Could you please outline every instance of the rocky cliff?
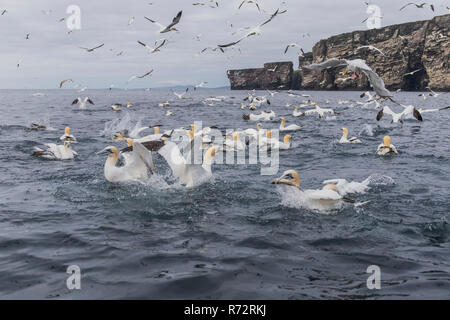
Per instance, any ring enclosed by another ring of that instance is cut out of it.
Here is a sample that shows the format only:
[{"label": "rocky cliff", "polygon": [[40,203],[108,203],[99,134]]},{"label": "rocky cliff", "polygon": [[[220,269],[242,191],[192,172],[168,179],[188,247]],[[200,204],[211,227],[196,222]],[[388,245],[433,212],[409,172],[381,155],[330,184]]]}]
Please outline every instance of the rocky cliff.
[{"label": "rocky cliff", "polygon": [[[318,42],[313,48],[312,52],[299,57],[299,70],[293,73],[289,72],[284,76],[281,71],[278,77],[286,80],[283,89],[329,90],[363,90],[371,88],[365,76],[357,77],[342,72],[343,68],[329,69],[319,73],[300,69],[303,65],[320,62],[336,57],[348,59],[364,59],[383,79],[390,90],[400,89],[407,90],[425,90],[428,85],[434,90],[450,91],[449,57],[450,53],[450,36],[449,32],[450,20],[450,15],[437,16],[431,20],[415,22],[389,26],[382,28],[341,34]],[[265,87],[266,84],[273,84],[270,79],[265,80],[260,78],[255,82],[254,75],[243,70],[231,70],[228,75],[233,89],[275,89],[275,86]],[[382,52],[359,47],[371,45],[381,50]],[[415,70],[420,70],[412,75],[404,75]],[[287,74],[292,79],[289,87]],[[230,78],[230,73],[236,76]],[[239,86],[233,84],[246,84]]]},{"label": "rocky cliff", "polygon": [[290,89],[293,77],[293,62],[276,62],[274,63],[268,63],[264,64],[264,68],[247,69],[237,70],[228,70],[227,75],[230,81],[231,87],[232,90],[259,89],[279,90]]}]

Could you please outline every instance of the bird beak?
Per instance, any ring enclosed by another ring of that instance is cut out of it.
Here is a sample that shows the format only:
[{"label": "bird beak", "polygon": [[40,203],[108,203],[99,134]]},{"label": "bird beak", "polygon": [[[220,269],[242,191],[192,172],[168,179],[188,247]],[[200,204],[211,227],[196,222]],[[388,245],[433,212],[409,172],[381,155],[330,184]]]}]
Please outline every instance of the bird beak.
[{"label": "bird beak", "polygon": [[102,150],[96,153],[96,155],[100,155],[102,154],[109,153],[107,154],[111,153],[111,150],[107,147]]}]

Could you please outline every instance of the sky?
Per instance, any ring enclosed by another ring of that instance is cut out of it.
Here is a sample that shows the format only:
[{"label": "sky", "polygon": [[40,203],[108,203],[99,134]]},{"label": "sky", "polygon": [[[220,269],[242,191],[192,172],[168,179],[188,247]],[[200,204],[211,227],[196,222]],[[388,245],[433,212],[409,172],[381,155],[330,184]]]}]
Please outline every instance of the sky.
[{"label": "sky", "polygon": [[[262,67],[265,62],[291,61],[298,67],[299,48],[291,48],[286,55],[284,49],[288,43],[298,43],[306,53],[320,40],[337,34],[359,30],[367,30],[366,24],[361,22],[368,16],[365,1],[355,0],[259,0],[261,13],[254,4],[244,4],[238,9],[243,0],[218,0],[219,7],[211,8],[208,0],[125,0],[121,1],[101,0],[0,0],[0,14],[6,8],[6,13],[0,16],[0,89],[57,89],[61,80],[68,78],[75,80],[66,87],[108,88],[112,83],[116,88],[149,88],[197,84],[203,81],[208,82],[208,87],[229,86],[226,71],[230,69],[253,68]],[[401,7],[410,1],[382,0],[371,3],[381,8],[381,26],[428,19],[449,13],[450,1],[434,1],[435,13],[428,6],[421,10],[411,6],[399,11]],[[202,49],[237,40],[246,33],[245,27],[253,27],[265,21],[277,8],[288,11],[262,27],[262,34],[247,38],[224,54],[219,51],[199,54]],[[70,5],[77,5],[81,11],[81,29],[68,33],[66,21],[58,21],[71,15],[65,12]],[[183,11],[181,22],[175,27],[180,31],[157,35],[158,27],[144,18],[145,16],[167,26],[181,9]],[[156,40],[166,38],[167,42],[160,52],[149,54],[137,41],[153,45]],[[126,82],[131,76],[143,74],[153,69],[151,76]],[[102,43],[106,44],[93,52],[86,52],[78,47],[94,47]],[[193,6],[197,2],[204,2],[204,6]],[[128,24],[131,17],[135,18],[132,24]],[[25,39],[29,32],[29,40]]]}]

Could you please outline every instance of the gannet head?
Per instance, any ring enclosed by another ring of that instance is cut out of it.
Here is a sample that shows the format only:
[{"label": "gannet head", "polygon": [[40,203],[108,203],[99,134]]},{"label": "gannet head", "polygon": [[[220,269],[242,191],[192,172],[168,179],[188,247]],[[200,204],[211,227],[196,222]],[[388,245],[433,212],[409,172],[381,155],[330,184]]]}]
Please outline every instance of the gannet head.
[{"label": "gannet head", "polygon": [[295,112],[298,112],[299,107],[297,106],[295,106]]},{"label": "gannet head", "polygon": [[121,134],[123,133],[118,132],[116,133],[112,136],[113,141],[114,140],[119,140],[119,141],[127,139]]},{"label": "gannet head", "polygon": [[126,104],[127,108],[130,108],[132,106],[131,102],[127,102],[127,106]]},{"label": "gannet head", "polygon": [[186,131],[188,134],[191,142],[194,138],[194,132],[191,130],[186,130]]},{"label": "gannet head", "polygon": [[284,127],[285,126],[285,122],[286,122],[284,117],[279,118],[281,119],[281,127]]},{"label": "gannet head", "polygon": [[272,131],[271,130],[267,130],[266,134],[266,138],[269,139],[271,139],[271,135]]},{"label": "gannet head", "polygon": [[103,154],[107,153],[108,155],[108,159],[113,159],[115,164],[117,161],[119,156],[119,152],[117,148],[113,146],[109,146],[98,152],[97,151],[97,155]]},{"label": "gannet head", "polygon": [[314,103],[314,106],[317,110],[319,107],[320,106],[316,103]]},{"label": "gannet head", "polygon": [[345,137],[349,136],[348,135],[348,129],[346,128],[342,128],[344,138]]},{"label": "gannet head", "polygon": [[196,126],[193,124],[190,125],[190,126],[192,130],[192,131],[195,135],[196,130]]},{"label": "gannet head", "polygon": [[284,184],[297,187],[298,188],[300,188],[300,182],[298,173],[294,170],[286,170],[281,177],[272,181],[272,184]]},{"label": "gannet head", "polygon": [[257,130],[259,131],[263,129],[262,126],[262,125],[263,124],[259,123],[255,126],[257,126]]},{"label": "gannet head", "polygon": [[234,132],[233,135],[233,141],[238,141],[238,132]]},{"label": "gannet head", "polygon": [[291,136],[292,135],[287,134],[289,135],[285,135],[283,141],[286,145],[287,144],[290,142]]},{"label": "gannet head", "polygon": [[391,143],[391,139],[390,136],[385,136],[384,139],[384,146],[389,147],[390,147]]},{"label": "gannet head", "polygon": [[130,147],[133,146],[133,139],[129,138],[127,138],[126,141],[127,141],[127,145]]},{"label": "gannet head", "polygon": [[209,165],[211,164],[219,148],[218,146],[211,146],[207,151],[204,156],[203,163]]},{"label": "gannet head", "polygon": [[70,127],[65,127],[65,135],[70,135]]},{"label": "gannet head", "polygon": [[153,127],[154,131],[154,134],[159,134],[160,132],[159,128],[160,127],[157,126]]}]

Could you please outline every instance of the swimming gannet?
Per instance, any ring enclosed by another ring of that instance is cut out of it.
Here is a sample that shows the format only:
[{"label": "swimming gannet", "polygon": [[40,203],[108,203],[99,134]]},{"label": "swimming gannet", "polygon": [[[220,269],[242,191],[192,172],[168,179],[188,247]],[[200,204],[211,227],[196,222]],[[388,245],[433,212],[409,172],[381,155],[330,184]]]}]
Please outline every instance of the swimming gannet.
[{"label": "swimming gannet", "polygon": [[320,190],[303,190],[300,186],[299,174],[294,170],[286,170],[280,178],[272,180],[272,184],[282,185],[286,186],[282,193],[286,196],[295,197],[296,202],[297,200],[301,205],[314,210],[328,210],[333,209],[344,202],[354,203],[354,201],[339,194],[338,189],[335,184],[327,184]]},{"label": "swimming gannet", "polygon": [[173,114],[174,113],[169,110],[167,110],[165,115],[168,116],[172,116]]},{"label": "swimming gannet", "polygon": [[349,133],[347,128],[342,128],[343,134],[339,142],[340,143],[361,143],[361,141],[355,137],[348,139],[348,133]]},{"label": "swimming gannet", "polygon": [[389,136],[385,136],[382,144],[379,145],[377,149],[377,154],[380,155],[394,154],[398,154],[397,150],[395,146],[391,144],[391,139]]},{"label": "swimming gannet", "polygon": [[297,131],[302,129],[304,127],[299,126],[295,124],[292,124],[288,126],[285,126],[286,121],[284,117],[281,117],[280,131]]},{"label": "swimming gannet", "polygon": [[116,103],[112,105],[111,106],[112,110],[115,111],[120,111],[122,106],[122,104]]},{"label": "swimming gannet", "polygon": [[334,111],[335,110],[329,109],[320,108],[318,104],[314,104],[315,108],[315,109],[305,111],[304,113],[303,111],[303,115],[311,115],[317,113],[319,116],[319,118],[324,118],[325,114],[339,114]]},{"label": "swimming gannet", "polygon": [[167,162],[172,171],[173,175],[178,178],[181,184],[186,185],[188,188],[197,186],[209,180],[212,176],[212,170],[211,168],[214,157],[219,148],[218,146],[213,146],[208,149],[204,155],[202,164],[190,164],[182,155],[177,145],[173,142],[166,142],[165,144],[158,152]]},{"label": "swimming gannet", "polygon": [[78,142],[77,141],[76,138],[72,135],[70,133],[70,127],[65,127],[65,133],[60,138],[60,140],[64,141],[68,141],[74,143]]},{"label": "swimming gannet", "polygon": [[93,105],[94,105],[94,103],[89,97],[85,97],[83,100],[79,97],[73,101],[72,104],[73,105],[78,103],[80,104],[79,108],[82,109],[86,109],[86,103],[88,102]]},{"label": "swimming gannet", "polygon": [[42,157],[47,159],[56,160],[65,160],[72,159],[78,155],[74,150],[73,152],[70,141],[64,141],[64,145],[57,145],[52,143],[48,144],[45,144],[46,149],[44,150],[34,146],[34,151],[32,155],[36,157]]},{"label": "swimming gannet", "polygon": [[[292,136],[288,134],[283,137],[283,141],[279,141],[270,137],[270,134],[269,135],[268,139],[264,139],[264,144],[259,148],[273,151],[274,150],[286,150],[290,148],[291,144],[290,140]],[[271,133],[269,129],[268,133]]]},{"label": "swimming gannet", "polygon": [[297,110],[300,108],[297,106],[295,106],[295,108],[293,112],[293,116],[296,117],[300,117],[304,115],[304,113]]},{"label": "swimming gannet", "polygon": [[109,153],[104,168],[104,174],[107,181],[114,183],[136,181],[148,178],[147,171],[148,168],[153,174],[154,170],[154,167],[150,152],[141,144],[133,140],[132,145],[133,150],[128,155],[124,156],[125,161],[125,165],[121,167],[116,166],[119,156],[119,152],[117,148],[113,146],[108,146],[96,154]]},{"label": "swimming gannet", "polygon": [[388,106],[386,106],[378,112],[377,117],[376,116],[377,121],[380,121],[384,114],[384,113],[388,114],[392,116],[392,122],[390,123],[397,123],[399,122],[403,124],[403,122],[402,117],[408,114],[413,114],[414,118],[415,118],[420,121],[423,121],[422,117],[420,113],[415,107],[411,105],[407,106],[401,105],[405,108],[404,109],[401,113],[396,113],[391,110]]},{"label": "swimming gannet", "polygon": [[226,137],[223,142],[223,144],[218,146],[220,148],[216,151],[231,152],[240,151],[245,150],[245,145],[239,138],[239,132],[233,132],[232,137],[233,138]]},{"label": "swimming gannet", "polygon": [[243,119],[245,120],[256,121],[272,121],[275,117],[276,116],[274,112],[271,110],[270,112],[266,112],[263,110],[262,109],[260,114],[255,114],[243,115]]},{"label": "swimming gannet", "polygon": [[328,185],[332,184],[336,186],[337,190],[337,191],[340,195],[344,196],[350,193],[363,193],[369,189],[370,179],[370,177],[361,182],[354,182],[356,181],[349,182],[345,179],[332,179],[323,181],[323,185]]}]

